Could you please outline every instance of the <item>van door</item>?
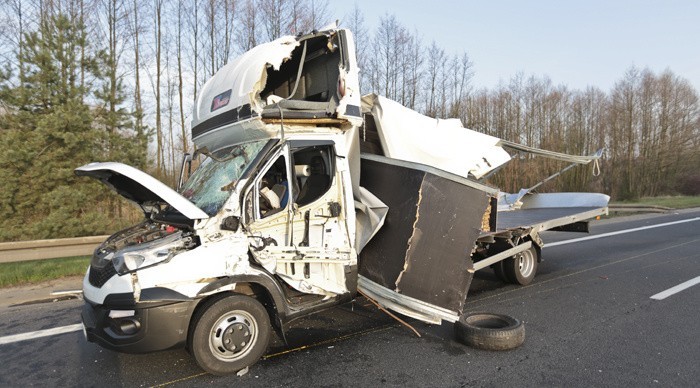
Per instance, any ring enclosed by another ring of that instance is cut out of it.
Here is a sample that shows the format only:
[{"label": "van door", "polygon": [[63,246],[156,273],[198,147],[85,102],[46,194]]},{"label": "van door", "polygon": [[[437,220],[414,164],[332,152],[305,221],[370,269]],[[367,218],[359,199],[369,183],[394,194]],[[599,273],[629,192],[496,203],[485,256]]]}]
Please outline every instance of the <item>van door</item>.
[{"label": "van door", "polygon": [[244,205],[248,227],[252,239],[251,251],[255,259],[269,271],[279,276],[292,287],[300,292],[331,296],[355,291],[357,261],[355,252],[351,247],[343,204],[345,200],[341,174],[337,173],[336,156],[332,142],[293,142],[288,142],[266,164],[245,196]]}]

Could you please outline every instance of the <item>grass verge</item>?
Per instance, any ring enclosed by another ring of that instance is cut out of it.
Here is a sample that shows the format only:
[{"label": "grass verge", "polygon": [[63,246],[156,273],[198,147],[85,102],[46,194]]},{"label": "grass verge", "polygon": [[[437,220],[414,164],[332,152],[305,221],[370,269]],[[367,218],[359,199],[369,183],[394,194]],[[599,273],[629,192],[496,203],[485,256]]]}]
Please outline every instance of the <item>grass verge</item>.
[{"label": "grass verge", "polygon": [[84,275],[90,262],[90,256],[78,256],[73,257],[6,263],[0,263],[0,287],[7,287],[38,283],[68,276],[79,275]]},{"label": "grass verge", "polygon": [[630,205],[648,205],[663,206],[678,209],[700,207],[700,196],[661,196],[659,197],[646,197],[633,201],[613,202],[616,203]]}]

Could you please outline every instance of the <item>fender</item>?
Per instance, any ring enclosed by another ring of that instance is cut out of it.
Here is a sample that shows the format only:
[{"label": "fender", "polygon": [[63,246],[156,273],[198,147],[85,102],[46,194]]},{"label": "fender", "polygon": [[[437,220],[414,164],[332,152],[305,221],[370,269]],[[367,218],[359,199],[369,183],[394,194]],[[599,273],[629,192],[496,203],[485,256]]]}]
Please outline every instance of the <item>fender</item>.
[{"label": "fender", "polygon": [[269,294],[271,301],[274,305],[273,310],[276,315],[272,321],[278,323],[281,330],[286,332],[286,328],[292,321],[321,310],[329,308],[352,300],[352,295],[347,293],[323,300],[316,303],[295,305],[288,300],[279,281],[266,271],[256,269],[256,273],[250,274],[240,274],[227,277],[215,281],[202,288],[199,292],[197,297],[203,298],[210,293],[216,294],[216,291],[236,283],[243,283],[254,284],[261,287]]}]

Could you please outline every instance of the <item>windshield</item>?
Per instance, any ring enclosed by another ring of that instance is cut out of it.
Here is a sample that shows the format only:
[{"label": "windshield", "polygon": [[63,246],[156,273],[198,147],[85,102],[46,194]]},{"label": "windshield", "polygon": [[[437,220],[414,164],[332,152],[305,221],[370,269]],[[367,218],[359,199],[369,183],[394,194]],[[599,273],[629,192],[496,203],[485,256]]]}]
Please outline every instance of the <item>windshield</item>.
[{"label": "windshield", "polygon": [[220,209],[228,198],[235,184],[249,165],[268,141],[262,140],[228,147],[217,151],[208,156],[190,177],[181,189],[181,194],[210,216],[214,216]]}]

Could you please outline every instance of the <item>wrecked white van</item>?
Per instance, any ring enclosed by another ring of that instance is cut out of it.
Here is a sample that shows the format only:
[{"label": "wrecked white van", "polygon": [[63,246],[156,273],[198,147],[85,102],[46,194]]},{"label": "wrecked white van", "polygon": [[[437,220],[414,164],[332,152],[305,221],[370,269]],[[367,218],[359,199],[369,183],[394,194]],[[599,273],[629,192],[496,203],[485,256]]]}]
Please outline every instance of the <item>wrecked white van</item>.
[{"label": "wrecked white van", "polygon": [[[137,169],[118,163],[92,163],[76,169],[76,175],[94,177],[143,209],[144,222],[110,236],[95,252],[84,280],[85,303],[82,318],[88,340],[117,351],[139,353],[186,346],[204,370],[217,374],[233,373],[253,364],[265,353],[272,329],[283,335],[291,320],[352,300],[359,290],[387,308],[430,323],[455,322],[463,312],[473,272],[491,266],[506,281],[527,285],[534,277],[543,244],[537,233],[548,228],[586,231],[587,220],[605,213],[608,197],[599,193],[533,194],[526,190],[516,195],[505,195],[478,180],[511,159],[505,148],[535,152],[462,127],[458,121],[431,119],[374,94],[361,98],[352,35],[348,30],[331,29],[297,37],[286,37],[258,46],[222,68],[204,87],[193,110],[192,135],[201,164],[189,175],[190,157],[183,162],[183,181],[176,191]],[[553,157],[584,164],[593,159],[547,153]]]}]

